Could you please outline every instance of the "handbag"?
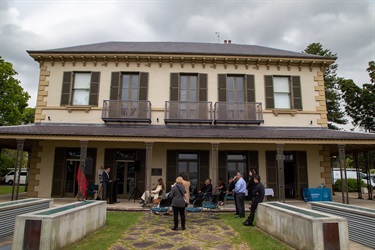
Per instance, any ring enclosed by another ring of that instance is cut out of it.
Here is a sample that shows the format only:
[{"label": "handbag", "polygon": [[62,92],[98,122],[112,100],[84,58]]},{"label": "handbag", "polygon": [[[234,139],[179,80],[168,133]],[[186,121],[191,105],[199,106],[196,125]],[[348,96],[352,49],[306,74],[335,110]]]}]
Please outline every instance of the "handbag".
[{"label": "handbag", "polygon": [[188,201],[187,203],[186,198],[182,193],[179,187],[178,186],[177,184],[176,186],[178,189],[185,202],[185,207],[189,206],[188,205]]}]

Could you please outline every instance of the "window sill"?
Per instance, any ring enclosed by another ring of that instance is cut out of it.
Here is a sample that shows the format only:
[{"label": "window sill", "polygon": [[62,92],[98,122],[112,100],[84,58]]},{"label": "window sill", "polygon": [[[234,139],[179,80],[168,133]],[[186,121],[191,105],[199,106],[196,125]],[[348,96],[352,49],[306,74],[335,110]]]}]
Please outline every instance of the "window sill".
[{"label": "window sill", "polygon": [[67,109],[70,114],[73,111],[85,111],[87,113],[91,110],[91,106],[66,106],[65,108]]},{"label": "window sill", "polygon": [[297,110],[293,109],[273,109],[272,111],[276,117],[277,116],[280,114],[290,114],[293,118],[294,116],[297,112]]}]

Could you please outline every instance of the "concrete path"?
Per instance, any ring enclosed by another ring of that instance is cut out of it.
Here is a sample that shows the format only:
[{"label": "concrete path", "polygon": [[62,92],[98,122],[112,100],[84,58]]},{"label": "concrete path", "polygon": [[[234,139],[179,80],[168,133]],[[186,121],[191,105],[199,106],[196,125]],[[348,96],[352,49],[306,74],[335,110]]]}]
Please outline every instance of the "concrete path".
[{"label": "concrete path", "polygon": [[139,224],[132,227],[127,230],[119,241],[110,248],[113,250],[140,249],[166,249],[189,250],[210,249],[221,250],[232,250],[236,249],[241,250],[250,249],[246,244],[240,243],[235,244],[231,241],[236,235],[233,229],[227,226],[219,219],[197,218],[194,223],[188,218],[185,231],[181,230],[180,223],[178,232],[170,229],[173,225],[173,220],[172,216],[165,216],[158,223],[158,216],[152,215],[149,223],[148,218],[148,213],[146,213]]}]

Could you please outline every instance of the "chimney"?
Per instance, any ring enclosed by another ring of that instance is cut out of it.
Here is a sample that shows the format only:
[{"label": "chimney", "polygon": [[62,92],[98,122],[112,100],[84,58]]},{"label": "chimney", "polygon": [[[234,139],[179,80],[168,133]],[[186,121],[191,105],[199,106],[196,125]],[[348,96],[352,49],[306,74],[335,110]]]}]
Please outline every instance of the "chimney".
[{"label": "chimney", "polygon": [[228,44],[231,44],[231,40],[228,40]]},{"label": "chimney", "polygon": [[227,44],[227,40],[224,40],[224,44]]}]

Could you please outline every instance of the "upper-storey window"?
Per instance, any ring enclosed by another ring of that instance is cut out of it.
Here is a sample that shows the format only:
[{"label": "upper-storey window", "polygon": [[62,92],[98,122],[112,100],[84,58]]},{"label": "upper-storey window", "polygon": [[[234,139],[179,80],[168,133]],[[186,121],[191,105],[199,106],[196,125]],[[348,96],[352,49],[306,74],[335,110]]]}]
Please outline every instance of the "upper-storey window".
[{"label": "upper-storey window", "polygon": [[112,72],[111,83],[110,100],[134,101],[143,100],[147,100],[148,90],[148,73],[144,72]]},{"label": "upper-storey window", "polygon": [[63,72],[63,80],[61,98],[61,106],[71,106],[69,105],[78,106],[97,106],[98,104],[99,81],[100,77],[100,72]]},{"label": "upper-storey window", "polygon": [[170,92],[170,101],[192,102],[203,101],[207,101],[207,74],[193,74],[175,73],[171,73]]},{"label": "upper-storey window", "polygon": [[218,77],[219,96],[218,97],[219,102],[255,102],[255,92],[254,75],[235,75],[219,74]]},{"label": "upper-storey window", "polygon": [[302,98],[301,91],[300,76],[275,76],[265,75],[265,83],[266,105],[266,109],[293,109],[302,110]]}]

